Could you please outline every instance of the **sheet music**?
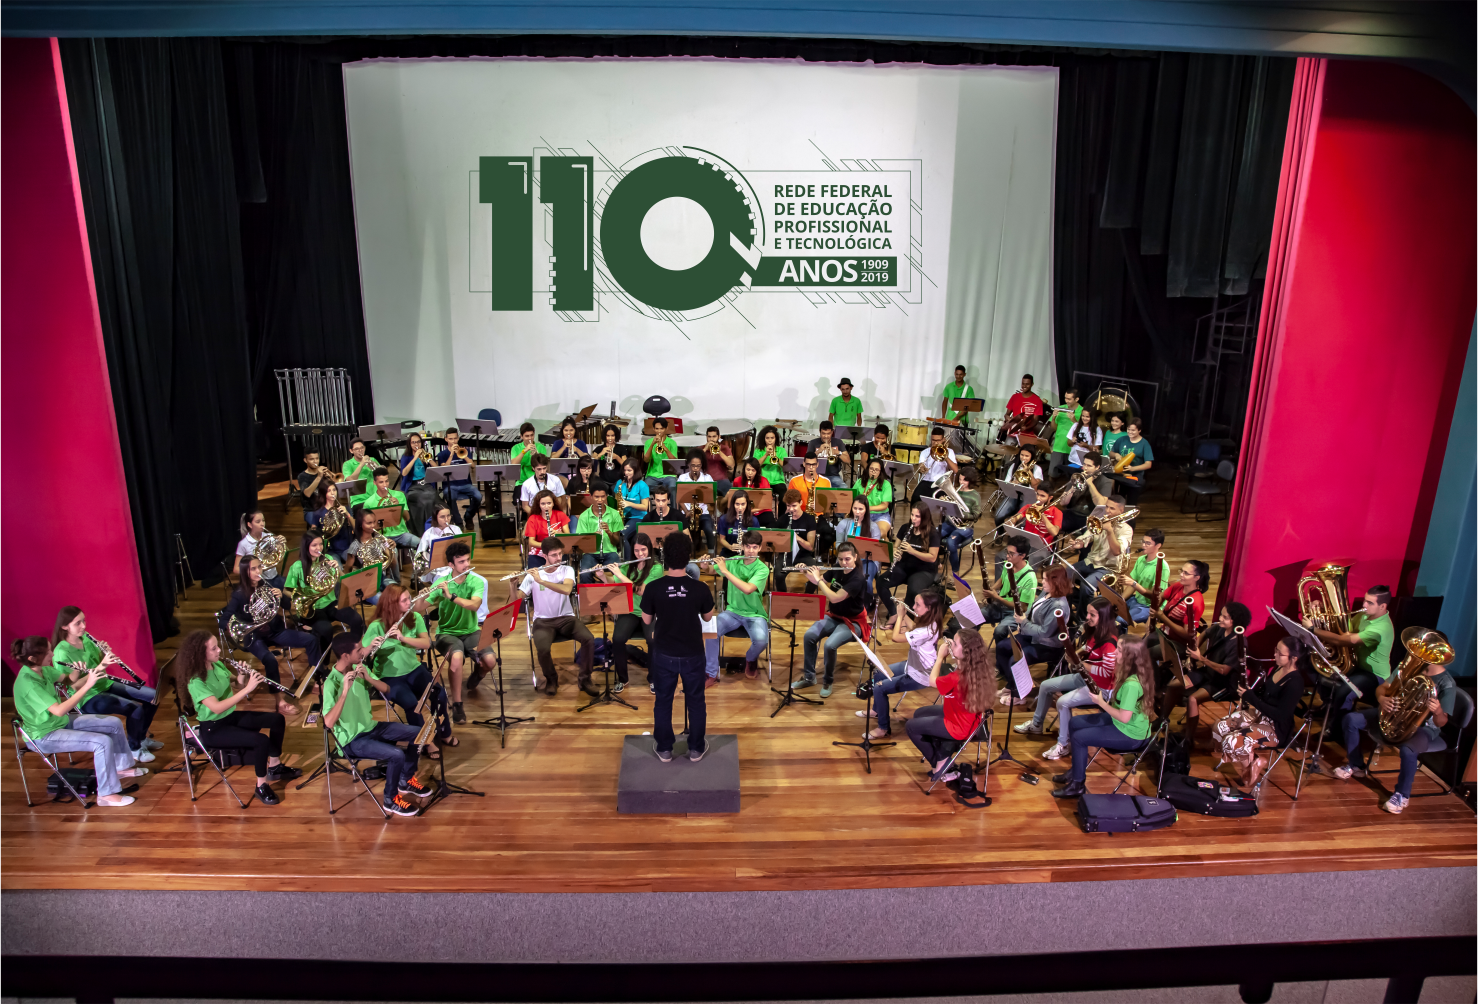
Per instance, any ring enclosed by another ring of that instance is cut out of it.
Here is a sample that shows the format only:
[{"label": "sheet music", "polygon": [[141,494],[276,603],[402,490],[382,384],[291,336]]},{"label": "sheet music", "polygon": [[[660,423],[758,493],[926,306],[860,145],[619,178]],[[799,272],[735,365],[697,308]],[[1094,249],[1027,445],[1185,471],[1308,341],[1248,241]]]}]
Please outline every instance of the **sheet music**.
[{"label": "sheet music", "polygon": [[885,677],[891,677],[891,671],[887,665],[874,653],[872,649],[859,638],[853,637],[861,648],[868,660],[883,673]]},{"label": "sheet music", "polygon": [[1024,656],[1011,664],[1011,670],[1016,687],[1016,693],[1021,696],[1025,696],[1031,692],[1033,685],[1028,664]]},{"label": "sheet music", "polygon": [[968,621],[973,628],[985,623],[986,619],[975,596],[971,593],[950,605],[951,611],[955,613],[960,619]]}]

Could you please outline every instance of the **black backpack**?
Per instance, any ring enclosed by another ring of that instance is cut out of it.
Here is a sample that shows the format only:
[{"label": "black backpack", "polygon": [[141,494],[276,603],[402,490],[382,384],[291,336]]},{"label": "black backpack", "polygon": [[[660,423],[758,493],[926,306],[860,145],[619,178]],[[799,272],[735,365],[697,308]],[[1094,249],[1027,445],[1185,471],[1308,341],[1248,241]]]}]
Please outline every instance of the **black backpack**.
[{"label": "black backpack", "polygon": [[[89,768],[71,768],[65,767],[60,770],[69,784],[84,798],[95,795],[97,788],[95,772]],[[47,791],[54,801],[63,802],[72,802],[72,795],[55,772],[47,778]]]},{"label": "black backpack", "polygon": [[1239,790],[1218,782],[1184,775],[1166,773],[1159,794],[1178,809],[1199,814],[1227,818],[1240,818],[1258,814],[1259,810],[1255,798]]},{"label": "black backpack", "polygon": [[957,762],[951,769],[957,771],[959,776],[956,780],[947,782],[947,786],[955,791],[955,797],[957,802],[968,807],[981,808],[989,806],[993,800],[977,784],[973,765]]}]

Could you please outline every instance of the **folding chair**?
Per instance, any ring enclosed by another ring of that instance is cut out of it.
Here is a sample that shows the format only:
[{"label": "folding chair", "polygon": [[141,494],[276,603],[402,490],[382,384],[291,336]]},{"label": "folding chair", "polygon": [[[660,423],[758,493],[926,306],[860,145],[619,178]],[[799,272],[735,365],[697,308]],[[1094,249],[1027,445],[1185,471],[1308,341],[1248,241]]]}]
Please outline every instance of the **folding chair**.
[{"label": "folding chair", "polygon": [[[1461,748],[1462,736],[1474,718],[1474,699],[1464,691],[1460,689],[1455,692],[1455,707],[1448,726],[1443,728],[1437,744],[1417,758],[1419,771],[1424,771],[1439,784],[1440,790],[1432,792],[1414,793],[1409,797],[1434,797],[1454,793],[1459,780],[1459,772],[1461,768]],[[1451,779],[1445,778],[1420,758],[1429,754],[1449,753],[1448,759],[1451,765]],[[1380,754],[1389,744],[1378,742],[1369,762],[1368,775],[1399,773],[1399,769],[1376,770],[1375,766]],[[1448,733],[1454,723],[1458,725],[1450,742]]]},{"label": "folding chair", "polygon": [[315,704],[309,713],[318,712],[318,721],[324,736],[324,763],[294,789],[301,790],[320,776],[324,776],[330,816],[337,812],[334,806],[331,781],[333,772],[346,772],[363,787],[386,820],[390,814],[384,807],[382,800],[377,797],[358,768],[359,759],[346,754],[328,726],[320,704]]},{"label": "folding chair", "polygon": [[[990,759],[988,753],[993,746],[993,733],[994,709],[988,709],[982,716],[981,722],[971,736],[960,742],[954,753],[949,757],[944,766],[933,774],[931,783],[924,793],[928,796],[940,782],[938,779],[946,775],[959,757],[972,741],[976,744],[976,771],[984,764],[984,779],[979,786],[981,792],[986,792],[988,785]],[[982,744],[985,748],[988,755],[981,755]]]},{"label": "folding chair", "polygon": [[219,747],[207,748],[196,727],[191,724],[185,715],[180,715],[178,721],[184,759],[181,769],[186,775],[192,803],[197,800],[194,773],[194,758],[196,754],[202,755],[219,776],[241,808],[247,807],[224,772],[224,755],[221,756],[221,762],[217,762],[216,755],[232,749],[242,749],[238,747]]},{"label": "folding chair", "polygon": [[[24,753],[36,753],[59,779],[84,810],[89,807],[87,802],[72,786],[60,768],[54,754],[49,755],[28,745],[31,741],[19,718],[12,718],[13,735],[18,766],[28,807],[33,807],[25,774],[23,757]],[[74,762],[68,752],[68,764]]]},{"label": "folding chair", "polygon": [[[749,639],[748,633],[742,625],[731,630],[719,638],[719,653],[718,657],[721,665],[724,658],[724,638],[739,638],[744,640],[747,646]],[[767,644],[765,654],[767,678],[773,681],[773,669],[771,657],[772,646]]]}]

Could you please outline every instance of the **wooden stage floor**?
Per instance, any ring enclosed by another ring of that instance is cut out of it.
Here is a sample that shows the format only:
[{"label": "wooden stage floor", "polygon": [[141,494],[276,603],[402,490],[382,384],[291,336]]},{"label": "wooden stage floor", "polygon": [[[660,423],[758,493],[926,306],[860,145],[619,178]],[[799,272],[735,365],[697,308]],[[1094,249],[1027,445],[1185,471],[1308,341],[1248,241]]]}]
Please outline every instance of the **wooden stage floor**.
[{"label": "wooden stage floor", "polygon": [[[624,816],[616,813],[616,781],[623,736],[650,730],[652,700],[638,666],[626,695],[639,710],[606,705],[579,714],[573,667],[563,662],[561,691],[552,699],[529,688],[529,651],[521,639],[506,646],[507,713],[538,719],[510,730],[504,750],[494,730],[459,727],[462,746],[447,751],[447,779],[486,793],[443,800],[422,817],[385,819],[344,774],[333,778],[338,815],[328,816],[322,778],[300,792],[288,785],[281,805],[240,808],[209,771],[193,804],[181,773],[148,775],[133,807],[89,810],[46,802],[27,808],[12,756],[0,774],[4,889],[224,889],[305,891],[566,892],[828,889],[1017,883],[1475,865],[1474,814],[1454,797],[1416,799],[1399,818],[1382,812],[1374,783],[1310,776],[1297,803],[1290,801],[1296,773],[1282,764],[1267,787],[1261,815],[1240,821],[1183,815],[1170,829],[1131,836],[1085,835],[1076,824],[1072,805],[1053,800],[1048,777],[1035,787],[1019,780],[1020,768],[991,771],[989,808],[965,808],[942,786],[925,796],[923,766],[896,722],[897,746],[876,753],[868,775],[858,752],[831,743],[861,738],[860,702],[852,694],[862,658],[855,646],[841,650],[837,689],[823,707],[793,706],[770,718],[777,699],[766,681],[729,676],[707,693],[710,732],[739,735],[743,809],[735,816]],[[1146,498],[1141,524],[1165,528],[1172,565],[1192,556],[1209,561],[1218,580],[1226,522],[1197,522],[1177,512],[1163,483]],[[322,758],[321,733],[290,722],[284,758],[309,772]],[[224,593],[196,586],[179,609],[184,630],[207,626]],[[174,698],[165,692],[153,732],[164,744],[154,768],[179,762]],[[477,567],[492,579],[515,569],[516,551],[493,544],[478,549]],[[1037,759],[1054,737],[1011,736],[1012,753],[1047,773],[1066,768]],[[274,529],[295,538],[301,516],[268,497],[268,518]],[[487,682],[466,703],[472,720],[497,714],[497,697]],[[775,677],[783,687],[789,642],[776,634]],[[1089,775],[1090,790],[1110,791],[1115,778],[1098,768]],[[36,757],[27,757],[33,797],[45,782]],[[932,699],[926,691],[908,695],[901,714]],[[230,771],[243,794],[251,788],[250,769]],[[1213,760],[1201,754],[1193,773],[1210,777]],[[158,647],[161,664],[172,653],[177,637]],[[1421,776],[1416,791],[1433,790],[1433,781]]]}]

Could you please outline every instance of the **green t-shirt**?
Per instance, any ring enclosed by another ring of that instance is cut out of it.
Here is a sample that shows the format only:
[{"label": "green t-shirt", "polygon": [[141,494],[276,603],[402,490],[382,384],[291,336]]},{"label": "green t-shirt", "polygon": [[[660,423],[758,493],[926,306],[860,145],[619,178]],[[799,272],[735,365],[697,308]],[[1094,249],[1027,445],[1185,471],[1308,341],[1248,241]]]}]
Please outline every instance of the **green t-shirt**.
[{"label": "green t-shirt", "polygon": [[1004,568],[998,584],[1000,595],[1009,599],[1013,598],[1029,607],[1034,602],[1038,586],[1036,573],[1028,567],[1020,571],[1014,572],[1016,589],[1014,595],[1010,590],[1010,581]]},{"label": "green t-shirt", "polygon": [[454,635],[468,635],[478,630],[477,609],[468,609],[455,603],[448,595],[465,600],[481,600],[484,594],[484,581],[470,573],[462,579],[443,588],[435,584],[431,587],[438,590],[434,600],[437,604],[439,633]]},{"label": "green t-shirt", "polygon": [[[284,580],[284,588],[288,590],[295,590],[305,587],[305,579],[304,566],[301,561],[296,561],[289,569]],[[319,598],[314,605],[313,610],[324,609],[336,605],[339,593],[335,590]]]},{"label": "green t-shirt", "polygon": [[[961,386],[956,383],[952,382],[946,385],[942,396],[945,403],[945,414],[941,417],[950,418],[951,403],[957,398],[973,398],[978,397],[973,388],[968,382]],[[957,416],[959,422],[963,425],[968,425],[970,420],[970,413],[966,412]]]},{"label": "green t-shirt", "polygon": [[[419,651],[399,640],[391,639],[384,642],[375,654],[371,670],[376,677],[383,680],[407,675],[419,666]],[[407,638],[425,635],[427,631],[424,620],[419,613],[412,612],[401,626],[402,635]],[[367,626],[362,637],[362,643],[366,649],[378,638],[386,633],[387,625],[382,621],[377,619]]]},{"label": "green t-shirt", "polygon": [[1079,418],[1082,410],[1081,406],[1075,405],[1071,413],[1065,411],[1055,412],[1052,417],[1052,421],[1055,428],[1053,439],[1052,451],[1059,453],[1069,452],[1072,444],[1069,438],[1069,431]]},{"label": "green t-shirt", "polygon": [[[650,583],[664,575],[664,568],[661,562],[654,560],[645,577],[638,585],[644,589]],[[634,613],[640,615],[642,611],[642,597],[636,594],[634,589]]]},{"label": "green t-shirt", "polygon": [[1105,431],[1103,435],[1103,440],[1100,449],[1103,456],[1107,458],[1111,453],[1115,452],[1118,448],[1117,444],[1122,440],[1127,442],[1127,432],[1121,431],[1117,432],[1111,431]]},{"label": "green t-shirt", "polygon": [[409,511],[408,503],[404,494],[397,489],[388,489],[388,500],[374,491],[361,495],[352,496],[349,507],[363,506],[367,511],[395,504],[401,506],[401,522],[395,526],[383,528],[384,535],[393,541],[399,536],[407,532],[405,518]]},{"label": "green t-shirt", "polygon": [[[341,474],[345,480],[359,480],[354,473],[362,462],[351,456],[349,459],[345,460],[341,468]],[[382,464],[373,458],[367,457],[363,460],[364,465],[361,475],[365,480],[367,484],[372,484],[372,478],[374,473]]]},{"label": "green t-shirt", "polygon": [[550,455],[550,450],[548,446],[536,440],[531,446],[521,442],[515,445],[510,451],[510,460],[520,464],[519,484],[521,484],[533,476],[532,462],[535,454]]},{"label": "green t-shirt", "polygon": [[966,505],[966,512],[962,515],[972,521],[978,519],[981,509],[981,502],[979,492],[971,490],[962,490],[958,492],[960,500]]},{"label": "green t-shirt", "polygon": [[25,667],[17,673],[14,686],[14,706],[29,736],[33,741],[68,725],[68,715],[53,715],[48,708],[60,702],[54,686],[67,672],[56,666]]},{"label": "green t-shirt", "polygon": [[771,463],[764,461],[764,449],[755,450],[754,456],[761,463],[761,474],[769,483],[772,487],[782,487],[787,480],[783,470],[783,464],[788,455],[783,446],[777,446],[775,450],[775,462]]},{"label": "green t-shirt", "polygon": [[891,504],[893,500],[891,482],[886,478],[882,478],[864,495],[864,481],[858,480],[853,487],[853,497],[865,497],[870,508],[879,505]]},{"label": "green t-shirt", "polygon": [[1113,705],[1116,709],[1133,711],[1132,718],[1126,723],[1113,718],[1113,724],[1130,739],[1142,740],[1148,737],[1150,732],[1149,717],[1139,708],[1143,689],[1137,677],[1129,676],[1121,683],[1113,698]]},{"label": "green t-shirt", "polygon": [[[670,476],[666,470],[663,461],[667,459],[679,459],[678,447],[672,437],[668,435],[661,444],[653,448],[650,455],[646,476],[653,478],[662,478]],[[654,441],[655,437],[647,437],[643,443],[643,453],[644,457],[646,446]]]},{"label": "green t-shirt", "polygon": [[864,406],[860,398],[854,396],[849,400],[844,399],[841,395],[837,395],[832,400],[829,406],[829,412],[835,425],[839,427],[854,426],[859,425]]},{"label": "green t-shirt", "polygon": [[765,563],[757,558],[749,565],[741,558],[726,561],[726,567],[735,577],[758,587],[754,593],[746,593],[730,581],[727,585],[727,610],[737,616],[746,618],[767,616],[763,601],[763,596],[769,568]]},{"label": "green t-shirt", "polygon": [[1390,657],[1394,641],[1394,630],[1389,614],[1371,620],[1361,611],[1353,615],[1351,621],[1351,632],[1359,635],[1359,641],[1354,649],[1354,657],[1357,667],[1373,673],[1381,680],[1385,680],[1391,672]]},{"label": "green t-shirt", "polygon": [[[338,718],[332,727],[332,731],[341,748],[351,741],[374,727],[375,721],[369,695],[369,686],[364,680],[356,680],[345,698]],[[323,684],[322,703],[324,715],[337,703],[344,684],[344,675],[335,667],[327,676]]]},{"label": "green t-shirt", "polygon": [[1170,586],[1171,578],[1168,563],[1162,556],[1152,561],[1145,556],[1141,554],[1132,567],[1130,574],[1131,579],[1145,589],[1152,591],[1156,589],[1156,565],[1160,567],[1158,588],[1162,592]]},{"label": "green t-shirt", "polygon": [[203,678],[193,678],[189,681],[187,689],[195,706],[197,719],[202,722],[217,720],[226,717],[234,711],[234,707],[220,712],[211,712],[203,702],[205,697],[212,697],[219,701],[229,700],[233,693],[232,686],[233,672],[223,663],[217,660],[211,667]]},{"label": "green t-shirt", "polygon": [[[1123,456],[1132,453],[1136,458],[1131,465],[1136,466],[1145,462],[1152,462],[1154,458],[1153,450],[1148,440],[1142,437],[1137,443],[1131,441],[1126,433],[1123,439],[1117,442],[1117,450]],[[1133,472],[1142,478],[1145,472]]]},{"label": "green t-shirt", "polygon": [[53,665],[61,666],[79,662],[83,663],[85,669],[91,669],[101,664],[103,657],[101,649],[89,639],[84,637],[82,646],[79,650],[65,640],[58,642],[53,650],[52,661]]},{"label": "green t-shirt", "polygon": [[573,532],[599,534],[596,554],[615,553],[622,551],[622,537],[624,522],[618,507],[607,504],[603,520],[596,517],[593,508],[588,508],[579,515]]}]

